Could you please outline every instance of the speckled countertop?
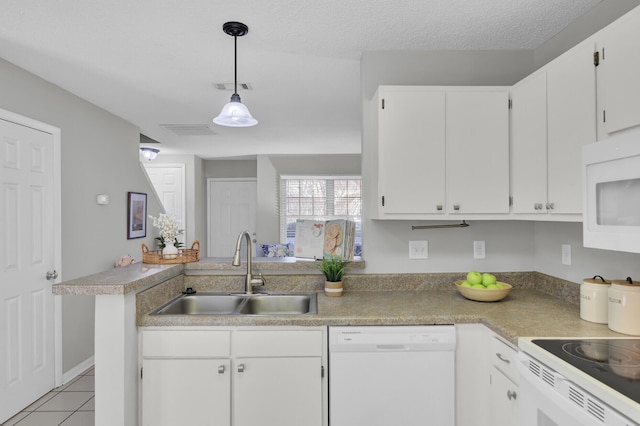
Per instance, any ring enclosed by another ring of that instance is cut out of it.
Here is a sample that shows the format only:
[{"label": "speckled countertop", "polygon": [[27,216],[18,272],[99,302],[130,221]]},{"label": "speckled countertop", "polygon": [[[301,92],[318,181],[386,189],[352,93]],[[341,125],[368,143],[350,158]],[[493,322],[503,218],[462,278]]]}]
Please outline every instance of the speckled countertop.
[{"label": "speckled countertop", "polygon": [[188,286],[200,291],[239,292],[243,289],[244,268],[229,268],[230,261],[226,259],[205,259],[197,263],[182,265],[158,265],[138,264],[53,285],[55,295],[100,295],[136,293],[136,322],[138,326],[309,326],[336,325],[409,325],[482,323],[516,345],[518,337],[531,336],[564,337],[590,337],[623,336],[608,329],[606,325],[587,322],[579,318],[579,285],[536,272],[495,273],[499,280],[513,284],[513,291],[500,302],[486,303],[467,300],[454,289],[453,282],[461,277],[460,273],[396,274],[352,274],[345,277],[345,294],[341,297],[326,297],[322,291],[324,281],[311,262],[300,262],[265,260],[256,262],[254,272],[265,272],[267,286],[259,290],[278,292],[318,292],[318,315],[256,316],[226,315],[148,315],[151,311],[177,296]]},{"label": "speckled countertop", "polygon": [[518,337],[531,336],[568,336],[587,337],[620,336],[605,325],[592,323],[579,319],[579,285],[535,272],[497,273],[499,280],[511,283],[515,286],[506,298],[498,302],[486,303],[467,300],[455,290],[453,283],[460,273],[416,274],[367,274],[347,276],[345,280],[345,294],[341,297],[326,297],[322,291],[323,277],[275,276],[267,279],[267,291],[318,291],[318,315],[261,316],[223,315],[148,315],[152,310],[175,297],[186,287],[192,287],[198,291],[242,292],[242,277],[210,277],[190,276],[178,277],[165,284],[137,294],[137,326],[312,326],[335,325],[409,325],[482,323],[515,345]]}]

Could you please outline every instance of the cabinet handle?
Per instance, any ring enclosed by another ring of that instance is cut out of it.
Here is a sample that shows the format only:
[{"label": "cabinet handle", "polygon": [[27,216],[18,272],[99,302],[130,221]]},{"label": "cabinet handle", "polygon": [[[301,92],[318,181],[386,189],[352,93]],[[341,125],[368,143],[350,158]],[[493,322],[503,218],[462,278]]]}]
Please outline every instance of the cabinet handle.
[{"label": "cabinet handle", "polygon": [[502,354],[498,353],[496,353],[496,355],[498,358],[499,359],[503,362],[508,363],[506,364],[510,364],[510,360],[506,358],[503,357]]},{"label": "cabinet handle", "polygon": [[245,365],[243,364],[239,364],[237,370],[239,373],[243,373],[245,369]]},{"label": "cabinet handle", "polygon": [[515,400],[517,397],[517,393],[514,391],[508,390],[507,393],[507,398],[510,400]]},{"label": "cabinet handle", "polygon": [[438,211],[442,211],[443,209],[443,205],[441,204],[440,204],[436,205],[437,212]]},{"label": "cabinet handle", "polygon": [[554,208],[554,203],[548,203],[547,202],[546,207],[548,210],[553,210]]},{"label": "cabinet handle", "polygon": [[220,365],[218,368],[218,373],[220,374],[224,374],[225,370],[225,366],[224,365]]},{"label": "cabinet handle", "polygon": [[454,211],[459,211],[460,209],[460,205],[458,204],[454,204],[453,207]]},{"label": "cabinet handle", "polygon": [[542,203],[535,203],[534,205],[534,209],[537,210],[542,210],[543,206]]}]

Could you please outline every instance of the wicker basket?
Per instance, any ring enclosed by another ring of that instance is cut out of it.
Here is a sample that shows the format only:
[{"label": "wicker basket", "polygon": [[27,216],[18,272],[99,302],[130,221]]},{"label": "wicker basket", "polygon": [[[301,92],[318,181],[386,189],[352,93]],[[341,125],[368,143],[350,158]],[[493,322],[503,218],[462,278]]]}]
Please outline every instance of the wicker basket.
[{"label": "wicker basket", "polygon": [[149,250],[148,246],[144,243],[142,243],[142,247],[143,263],[152,264],[174,264],[196,262],[200,260],[200,242],[197,240],[192,244],[191,249],[179,249],[179,252],[176,258],[170,259],[166,259],[163,257],[162,250]]}]

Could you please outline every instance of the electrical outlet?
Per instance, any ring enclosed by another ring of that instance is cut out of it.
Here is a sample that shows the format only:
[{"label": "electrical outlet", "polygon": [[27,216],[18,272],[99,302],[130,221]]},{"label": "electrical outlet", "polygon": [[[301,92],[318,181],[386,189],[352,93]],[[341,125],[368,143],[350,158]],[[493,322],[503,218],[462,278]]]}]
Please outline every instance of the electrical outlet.
[{"label": "electrical outlet", "polygon": [[473,243],[474,255],[474,259],[486,259],[485,241],[474,241]]},{"label": "electrical outlet", "polygon": [[409,241],[409,259],[428,259],[428,241]]},{"label": "electrical outlet", "polygon": [[569,244],[562,244],[562,264],[570,266],[572,264],[571,255],[571,245]]}]

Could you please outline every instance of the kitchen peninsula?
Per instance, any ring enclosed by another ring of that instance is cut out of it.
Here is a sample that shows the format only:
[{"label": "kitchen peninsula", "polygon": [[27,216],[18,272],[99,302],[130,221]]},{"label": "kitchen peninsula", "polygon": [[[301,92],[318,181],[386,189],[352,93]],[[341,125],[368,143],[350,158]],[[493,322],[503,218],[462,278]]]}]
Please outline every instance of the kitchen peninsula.
[{"label": "kitchen peninsula", "polygon": [[[96,295],[95,348],[96,380],[96,425],[138,425],[138,380],[139,376],[138,327],[177,326],[305,326],[360,325],[484,324],[514,346],[520,336],[619,336],[604,325],[585,322],[579,318],[578,285],[535,272],[496,273],[500,280],[513,284],[514,288],[505,300],[495,303],[474,302],[463,298],[454,288],[453,282],[461,277],[459,273],[409,274],[363,274],[353,273],[345,278],[345,296],[330,298],[322,295],[323,279],[313,262],[288,259],[255,259],[254,270],[263,274],[266,282],[264,291],[318,291],[318,315],[271,316],[267,317],[211,315],[187,316],[149,316],[149,312],[178,295],[188,286],[200,291],[243,291],[244,268],[232,268],[230,259],[207,258],[197,263],[181,265],[158,265],[136,264],[54,285],[53,292],[59,295]],[[353,270],[364,266],[355,262]]]}]

